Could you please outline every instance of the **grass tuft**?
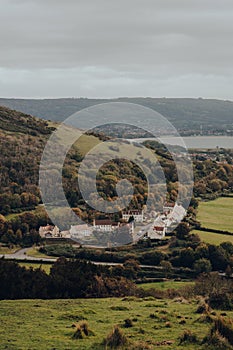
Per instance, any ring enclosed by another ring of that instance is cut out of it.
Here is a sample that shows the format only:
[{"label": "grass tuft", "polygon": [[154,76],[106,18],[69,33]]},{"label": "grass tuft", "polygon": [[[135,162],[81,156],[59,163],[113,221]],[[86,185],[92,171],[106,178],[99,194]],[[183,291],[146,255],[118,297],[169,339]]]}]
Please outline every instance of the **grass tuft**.
[{"label": "grass tuft", "polygon": [[84,321],[79,322],[76,326],[76,330],[72,337],[74,339],[84,339],[85,337],[92,336],[94,335],[93,330],[92,332],[89,328],[88,322],[84,320]]},{"label": "grass tuft", "polygon": [[198,343],[198,341],[197,337],[193,332],[189,330],[185,330],[184,332],[179,339],[180,340],[179,344],[187,343],[191,344]]},{"label": "grass tuft", "polygon": [[104,340],[104,345],[108,346],[111,348],[119,348],[125,346],[128,342],[128,341],[122,330],[121,330],[119,326],[116,325],[110,333]]}]

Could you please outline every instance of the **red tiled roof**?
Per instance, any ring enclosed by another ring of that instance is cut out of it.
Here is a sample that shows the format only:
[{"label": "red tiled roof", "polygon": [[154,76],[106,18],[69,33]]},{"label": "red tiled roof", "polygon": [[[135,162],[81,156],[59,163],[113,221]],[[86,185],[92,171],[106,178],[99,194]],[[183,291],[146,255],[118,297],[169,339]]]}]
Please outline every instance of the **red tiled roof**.
[{"label": "red tiled roof", "polygon": [[171,202],[166,202],[164,205],[164,207],[174,207],[175,205],[175,203]]},{"label": "red tiled roof", "polygon": [[159,231],[163,231],[164,229],[164,227],[158,226],[154,226],[153,230]]},{"label": "red tiled roof", "polygon": [[106,219],[101,219],[103,220],[95,220],[95,224],[96,226],[103,225],[114,225],[115,223],[110,220]]}]

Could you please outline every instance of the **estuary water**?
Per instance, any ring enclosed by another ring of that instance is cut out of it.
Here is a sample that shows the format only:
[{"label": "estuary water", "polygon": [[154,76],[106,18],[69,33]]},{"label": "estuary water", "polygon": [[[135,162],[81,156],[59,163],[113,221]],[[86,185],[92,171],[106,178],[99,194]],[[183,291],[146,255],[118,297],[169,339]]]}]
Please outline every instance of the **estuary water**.
[{"label": "estuary water", "polygon": [[[162,137],[159,139],[162,143],[166,144],[182,146],[186,145],[186,148],[190,149],[193,148],[211,149],[215,149],[218,147],[220,148],[233,149],[233,136],[198,136],[182,137],[182,138],[171,136],[165,136],[167,137]],[[136,139],[130,139],[127,141],[142,143],[143,141],[150,140],[156,140],[152,138],[138,138]]]}]

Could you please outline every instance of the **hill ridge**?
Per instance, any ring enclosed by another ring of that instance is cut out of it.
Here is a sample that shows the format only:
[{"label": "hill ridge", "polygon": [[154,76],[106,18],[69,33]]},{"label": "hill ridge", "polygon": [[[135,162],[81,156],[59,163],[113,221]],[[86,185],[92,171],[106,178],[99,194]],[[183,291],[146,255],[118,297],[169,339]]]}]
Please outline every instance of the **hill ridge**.
[{"label": "hill ridge", "polygon": [[111,99],[67,98],[47,99],[22,99],[0,98],[0,105],[2,105],[46,120],[61,121],[65,120],[67,117],[80,110],[97,104],[111,102],[126,102],[140,104],[155,110],[160,113],[170,121],[180,131],[192,132],[194,134],[200,131],[200,127],[202,124],[202,129],[205,134],[216,132],[221,132],[226,133],[233,130],[233,102],[226,100],[195,98],[176,98],[128,97]]}]

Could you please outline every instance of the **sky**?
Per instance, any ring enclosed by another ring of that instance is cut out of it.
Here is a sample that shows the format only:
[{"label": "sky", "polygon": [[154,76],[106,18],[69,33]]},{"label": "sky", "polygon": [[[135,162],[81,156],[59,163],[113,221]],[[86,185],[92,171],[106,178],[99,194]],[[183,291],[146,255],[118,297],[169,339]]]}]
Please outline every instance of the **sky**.
[{"label": "sky", "polygon": [[69,97],[107,98],[128,96],[173,97],[194,97],[215,98],[233,100],[233,0],[61,0],[0,0],[0,97],[42,98]]}]

